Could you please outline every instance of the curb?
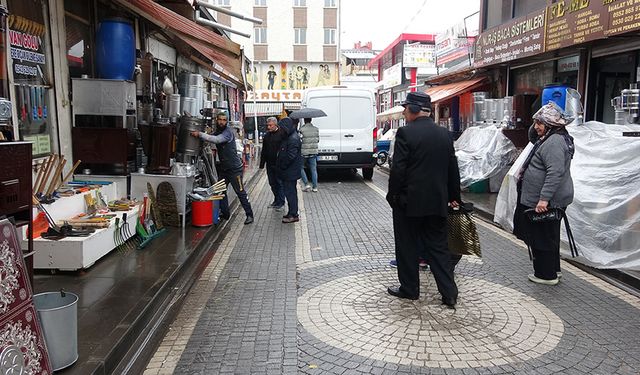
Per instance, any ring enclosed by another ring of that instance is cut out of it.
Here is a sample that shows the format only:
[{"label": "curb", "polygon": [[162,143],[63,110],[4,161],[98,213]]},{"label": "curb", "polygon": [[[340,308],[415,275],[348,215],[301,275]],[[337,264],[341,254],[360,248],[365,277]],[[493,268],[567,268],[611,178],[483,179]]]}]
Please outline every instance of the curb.
[{"label": "curb", "polygon": [[[197,279],[216,252],[216,248],[229,230],[228,225],[229,221],[225,221],[221,225],[212,227],[195,247],[182,264],[177,267],[153,296],[128,330],[124,333],[119,341],[107,354],[102,361],[88,362],[96,364],[94,368],[90,370],[92,374],[135,374],[143,372],[156,347],[165,335],[171,323],[182,307],[182,303]],[[256,184],[263,172],[257,169],[245,184],[250,193],[256,189]],[[236,215],[241,206],[239,200],[235,196],[230,205],[231,216]]]}]

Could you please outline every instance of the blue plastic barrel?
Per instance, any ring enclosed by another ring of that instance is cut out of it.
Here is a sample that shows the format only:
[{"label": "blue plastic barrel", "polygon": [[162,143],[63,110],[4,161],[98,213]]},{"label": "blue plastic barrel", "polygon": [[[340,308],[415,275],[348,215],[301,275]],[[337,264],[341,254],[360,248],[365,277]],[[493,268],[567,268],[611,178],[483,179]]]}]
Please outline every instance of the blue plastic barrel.
[{"label": "blue plastic barrel", "polygon": [[564,110],[565,108],[566,94],[566,90],[569,86],[563,84],[557,83],[553,83],[545,85],[545,86],[542,92],[542,101],[541,105],[544,105],[551,101],[555,102],[558,106]]},{"label": "blue plastic barrel", "polygon": [[132,80],[136,59],[135,38],[133,27],[131,22],[125,19],[117,18],[112,18],[100,22],[97,33],[97,48],[96,61],[98,77],[106,79],[113,79]]}]

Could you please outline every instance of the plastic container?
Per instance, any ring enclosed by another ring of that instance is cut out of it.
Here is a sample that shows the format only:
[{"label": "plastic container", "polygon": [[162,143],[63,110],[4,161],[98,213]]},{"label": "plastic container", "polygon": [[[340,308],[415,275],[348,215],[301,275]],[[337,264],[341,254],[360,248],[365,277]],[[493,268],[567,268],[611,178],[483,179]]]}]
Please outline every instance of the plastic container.
[{"label": "plastic container", "polygon": [[34,303],[42,328],[48,352],[54,372],[72,365],[78,358],[77,341],[77,308],[78,296],[72,293],[66,292],[44,292],[33,296]]},{"label": "plastic container", "polygon": [[486,179],[474,183],[469,186],[469,192],[472,193],[487,193],[489,189],[488,179],[487,181]]},{"label": "plastic container", "polygon": [[551,101],[555,102],[561,109],[565,110],[566,96],[567,88],[570,88],[566,85],[555,83],[545,85],[545,86],[542,92],[542,99],[541,105],[544,105]]},{"label": "plastic container", "polygon": [[98,27],[96,44],[97,48],[96,57],[97,72],[100,78],[107,79],[131,80],[133,76],[136,59],[135,40],[134,31],[131,22],[125,19],[119,18],[115,18],[102,21]]},{"label": "plastic container", "polygon": [[215,200],[213,206],[213,223],[217,225],[220,221],[220,202],[219,200]]},{"label": "plastic container", "polygon": [[191,222],[193,226],[200,227],[207,227],[213,225],[213,201],[209,200],[203,201],[192,201],[192,218]]}]

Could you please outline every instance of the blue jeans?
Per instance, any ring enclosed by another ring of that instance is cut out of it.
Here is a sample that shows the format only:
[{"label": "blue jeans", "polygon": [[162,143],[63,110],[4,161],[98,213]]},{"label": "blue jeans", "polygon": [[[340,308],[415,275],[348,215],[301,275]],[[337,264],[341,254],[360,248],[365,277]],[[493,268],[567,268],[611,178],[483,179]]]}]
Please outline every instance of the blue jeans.
[{"label": "blue jeans", "polygon": [[288,211],[286,216],[291,216],[298,217],[299,213],[298,212],[298,202],[296,180],[282,180],[284,189],[284,194],[286,198],[288,205]]},{"label": "blue jeans", "polygon": [[301,178],[304,185],[308,185],[309,182],[304,168],[305,164],[307,164],[310,170],[311,175],[312,187],[317,188],[318,177],[317,170],[317,161],[318,155],[311,155],[309,156],[303,156],[303,163],[301,171]]},{"label": "blue jeans", "polygon": [[274,195],[274,199],[273,204],[275,206],[282,206],[285,204],[285,200],[284,189],[282,180],[278,176],[278,172],[275,166],[266,165],[266,170],[269,184]]}]

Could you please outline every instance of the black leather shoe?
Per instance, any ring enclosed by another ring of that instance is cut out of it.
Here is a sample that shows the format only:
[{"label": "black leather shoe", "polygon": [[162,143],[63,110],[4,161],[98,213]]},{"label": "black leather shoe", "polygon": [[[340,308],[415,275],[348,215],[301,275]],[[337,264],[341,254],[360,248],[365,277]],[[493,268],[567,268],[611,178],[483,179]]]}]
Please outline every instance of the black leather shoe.
[{"label": "black leather shoe", "polygon": [[419,295],[411,295],[406,293],[399,288],[401,287],[388,287],[387,292],[391,295],[396,297],[401,298],[412,300],[417,300],[419,299]]},{"label": "black leather shoe", "polygon": [[231,219],[230,218],[230,214],[226,213],[228,214],[222,214],[220,215],[220,219],[227,220]]},{"label": "black leather shoe", "polygon": [[254,220],[253,216],[247,216],[244,222],[244,225],[246,225],[250,224],[254,222]]},{"label": "black leather shoe", "polygon": [[447,306],[447,307],[451,309],[455,309],[456,302],[457,304],[456,298],[446,297],[442,297],[442,304]]}]

